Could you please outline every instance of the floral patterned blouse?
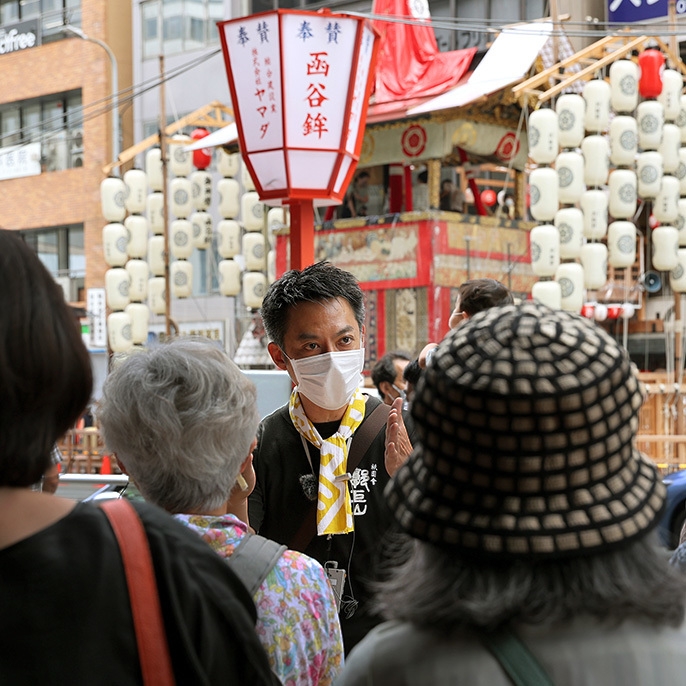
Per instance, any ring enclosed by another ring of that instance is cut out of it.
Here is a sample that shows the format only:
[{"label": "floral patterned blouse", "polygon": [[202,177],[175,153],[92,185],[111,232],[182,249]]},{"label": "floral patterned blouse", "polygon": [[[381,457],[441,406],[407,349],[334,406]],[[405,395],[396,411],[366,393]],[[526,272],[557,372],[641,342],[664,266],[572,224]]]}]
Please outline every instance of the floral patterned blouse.
[{"label": "floral patterned blouse", "polygon": [[[341,631],[332,590],[322,566],[315,560],[299,552],[286,550],[255,593],[254,600],[257,610],[257,633],[268,655],[271,666],[285,686],[331,685],[343,667],[343,648]],[[247,530],[246,525],[234,515],[210,516],[176,514],[176,519],[197,533],[223,558],[229,558]]]}]

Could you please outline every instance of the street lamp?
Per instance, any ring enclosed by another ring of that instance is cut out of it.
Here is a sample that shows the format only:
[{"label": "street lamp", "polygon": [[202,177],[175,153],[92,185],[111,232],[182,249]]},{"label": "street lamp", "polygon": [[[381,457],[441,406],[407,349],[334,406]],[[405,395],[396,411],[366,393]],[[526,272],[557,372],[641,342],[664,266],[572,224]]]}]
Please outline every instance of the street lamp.
[{"label": "street lamp", "polygon": [[72,34],[86,41],[92,42],[103,48],[106,52],[109,58],[111,65],[111,81],[112,125],[112,154],[115,161],[118,161],[120,152],[120,133],[119,114],[118,91],[118,67],[116,58],[111,48],[102,40],[88,36],[80,29],[71,25],[64,25],[63,29],[67,33]]}]

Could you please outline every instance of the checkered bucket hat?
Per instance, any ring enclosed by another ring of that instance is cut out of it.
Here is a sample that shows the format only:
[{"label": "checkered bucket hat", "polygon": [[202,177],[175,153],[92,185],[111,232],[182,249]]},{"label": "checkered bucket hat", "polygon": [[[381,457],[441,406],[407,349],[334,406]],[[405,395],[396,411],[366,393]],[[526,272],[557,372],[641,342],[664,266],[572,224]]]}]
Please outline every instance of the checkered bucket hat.
[{"label": "checkered bucket hat", "polygon": [[664,505],[664,487],[653,464],[633,447],[643,395],[626,351],[592,321],[534,303],[484,310],[450,333],[437,349],[417,388],[412,410],[421,442],[399,470],[385,492],[392,511],[403,530],[417,538],[475,556],[496,558],[573,556],[618,547],[654,527]]}]

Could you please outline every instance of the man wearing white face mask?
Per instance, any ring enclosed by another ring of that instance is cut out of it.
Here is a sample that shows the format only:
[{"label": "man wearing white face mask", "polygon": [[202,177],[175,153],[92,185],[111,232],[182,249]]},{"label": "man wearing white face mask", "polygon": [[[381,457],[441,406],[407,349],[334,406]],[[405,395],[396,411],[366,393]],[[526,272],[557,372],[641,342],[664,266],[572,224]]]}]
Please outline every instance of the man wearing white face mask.
[{"label": "man wearing white face mask", "polygon": [[326,569],[340,603],[341,623],[347,653],[379,620],[369,609],[369,582],[380,577],[377,571],[383,540],[392,522],[382,491],[399,464],[384,463],[385,424],[389,407],[360,391],[364,361],[364,307],[362,291],[352,275],[324,261],[300,271],[291,270],[271,286],[264,299],[261,314],[270,343],[267,349],[278,368],[287,370],[295,386],[288,404],[264,419],[258,431],[258,447],[253,451],[257,485],[249,500],[250,525],[261,534],[317,559]]}]

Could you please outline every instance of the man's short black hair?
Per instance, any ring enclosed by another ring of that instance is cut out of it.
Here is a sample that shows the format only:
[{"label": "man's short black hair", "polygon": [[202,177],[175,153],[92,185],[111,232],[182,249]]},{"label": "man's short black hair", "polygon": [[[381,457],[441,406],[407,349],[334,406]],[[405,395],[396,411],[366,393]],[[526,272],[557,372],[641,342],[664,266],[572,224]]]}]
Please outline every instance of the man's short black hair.
[{"label": "man's short black hair", "polygon": [[410,361],[410,356],[403,352],[399,351],[387,353],[380,358],[373,367],[371,373],[372,381],[381,394],[380,384],[384,381],[394,384],[397,376],[397,371],[394,364],[396,360],[403,360]]},{"label": "man's short black hair", "polygon": [[321,302],[341,297],[350,304],[359,328],[363,328],[365,311],[363,294],[356,279],[351,273],[341,269],[325,260],[309,266],[302,270],[290,270],[270,286],[264,298],[261,309],[262,320],[269,339],[283,349],[288,317],[292,308],[302,302]]}]

